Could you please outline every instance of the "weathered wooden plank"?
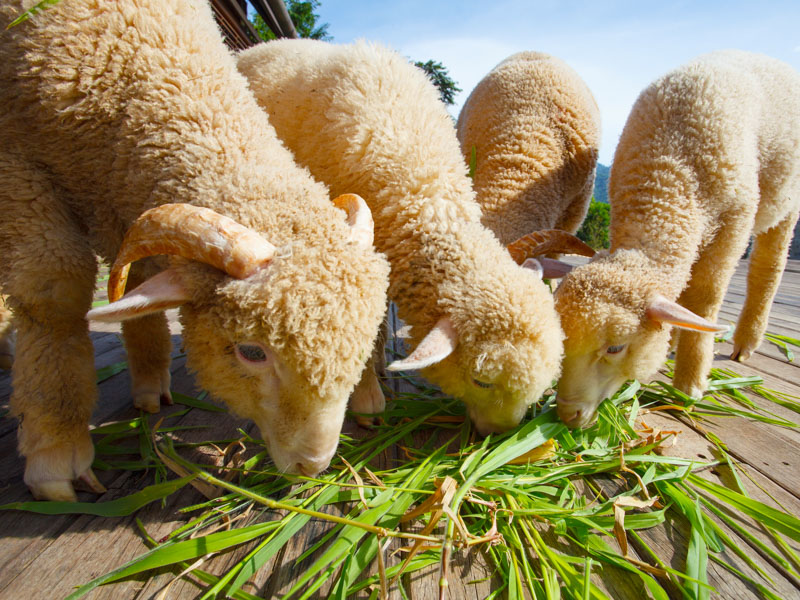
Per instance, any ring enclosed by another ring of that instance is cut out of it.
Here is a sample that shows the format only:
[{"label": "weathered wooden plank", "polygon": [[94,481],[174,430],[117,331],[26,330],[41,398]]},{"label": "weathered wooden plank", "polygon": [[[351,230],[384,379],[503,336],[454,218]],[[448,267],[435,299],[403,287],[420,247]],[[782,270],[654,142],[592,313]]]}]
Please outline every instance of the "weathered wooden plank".
[{"label": "weathered wooden plank", "polygon": [[[40,581],[47,585],[47,594],[59,597],[67,594],[72,586],[88,581],[93,577],[113,569],[147,550],[134,524],[133,517],[106,519],[87,516],[73,517],[48,517],[53,523],[59,520],[69,522],[68,527],[55,539],[29,552],[34,555],[20,574],[4,587],[0,587],[0,595],[8,594],[15,598],[21,590],[36,591],[39,574],[65,568],[69,570],[69,577],[62,578],[57,585],[45,578]],[[236,437],[236,429],[240,427],[249,428],[251,424],[230,415],[213,418],[205,411],[193,410],[176,421],[168,421],[169,425],[188,426],[206,425],[208,429],[191,429],[174,433],[177,442],[191,443],[211,439],[222,439]],[[202,497],[188,486],[170,498],[166,510],[158,503],[143,508],[138,514],[154,537],[159,538],[186,521],[187,517],[174,512],[179,508],[202,501]],[[141,581],[122,582],[102,588],[93,593],[92,598],[130,598],[149,589],[156,590],[173,577],[168,574],[155,577],[153,582]],[[110,491],[98,501],[103,501],[128,494],[152,482],[152,477],[138,474],[124,474],[109,486]],[[179,365],[176,380],[185,393],[192,393],[191,381]],[[188,454],[191,460],[208,463],[212,458],[199,449]],[[178,411],[182,407],[172,407],[163,409],[162,414],[149,417],[152,427],[159,418]],[[232,560],[230,555],[224,555],[209,561],[205,568],[215,569],[215,561],[225,564]],[[97,545],[86,546],[83,542],[86,538],[97,539]],[[233,560],[239,560],[247,548],[242,548]],[[102,531],[112,531],[114,536],[103,535]],[[137,413],[130,409],[129,417]],[[189,597],[195,595],[196,587]]]},{"label": "weathered wooden plank", "polygon": [[[749,452],[736,466],[740,474],[740,480],[748,496],[774,508],[786,511],[790,514],[798,514],[800,510],[800,498],[788,491],[776,480],[780,477],[772,472],[765,475],[752,465],[755,454]],[[789,574],[770,557],[763,553],[755,546],[731,530],[727,525],[723,525],[724,529],[736,539],[742,539],[741,548],[749,547],[748,554],[754,558],[756,563],[762,566],[768,566],[782,577],[773,577],[779,590],[783,592],[782,597],[791,597],[800,591],[800,579]],[[733,511],[727,506],[717,501],[710,495],[705,496],[710,499],[736,522],[741,525],[752,535],[767,545],[774,547],[774,542],[765,528],[751,519]],[[703,472],[704,478],[734,490],[738,489],[734,476],[729,467],[722,466]],[[800,548],[800,542],[785,538],[785,542],[797,553]],[[703,438],[690,428],[685,428],[683,436],[691,436],[703,441]],[[709,444],[710,457],[719,458],[715,449]]]},{"label": "weathered wooden plank", "polygon": [[[677,420],[667,415],[645,412],[642,419],[652,427],[678,431],[674,446],[665,446],[664,455],[707,461],[717,457],[715,447],[696,432],[684,419]],[[650,529],[640,533],[645,542],[660,556],[675,568],[683,570],[688,546],[689,524],[684,519],[671,515],[665,527]],[[769,556],[760,554],[756,546],[751,544],[719,519],[714,517],[715,521],[758,566],[764,570],[774,583],[774,588],[780,598],[795,597],[800,591],[800,581],[790,575]],[[750,477],[742,477],[747,493],[753,498],[774,507],[793,512],[800,510],[800,499],[784,490],[772,480],[750,469],[745,463],[741,468],[747,470]],[[721,598],[743,598],[758,597],[757,591],[744,582],[732,577],[725,568],[710,561],[708,571],[709,581]],[[775,544],[764,529],[748,518],[732,512],[725,505],[714,503],[756,538],[770,546]],[[766,581],[739,557],[726,550],[720,557],[753,579],[767,585]],[[713,482],[733,487],[733,476],[727,468],[721,466],[702,471],[701,476]],[[647,553],[634,539],[628,540],[643,554]],[[790,541],[790,545],[796,549],[798,544]]]},{"label": "weathered wooden plank", "polygon": [[[798,352],[798,359],[790,363],[782,356],[775,357],[765,353],[755,352],[751,358],[744,362],[731,361],[729,357],[732,350],[732,345],[725,343],[718,343],[716,347],[717,351],[713,366],[725,368],[744,375],[757,374],[765,378],[765,387],[778,389],[797,396],[800,386],[800,372],[797,360],[800,360],[800,352]],[[750,369],[755,371],[758,373],[750,373]]]},{"label": "weathered wooden plank", "polygon": [[[773,310],[770,312],[767,330],[770,333],[779,333],[792,337],[797,337],[800,330],[798,323],[800,319],[800,315],[782,313],[773,306]],[[720,310],[717,319],[718,322],[736,324],[741,313],[742,307],[727,302]]]}]

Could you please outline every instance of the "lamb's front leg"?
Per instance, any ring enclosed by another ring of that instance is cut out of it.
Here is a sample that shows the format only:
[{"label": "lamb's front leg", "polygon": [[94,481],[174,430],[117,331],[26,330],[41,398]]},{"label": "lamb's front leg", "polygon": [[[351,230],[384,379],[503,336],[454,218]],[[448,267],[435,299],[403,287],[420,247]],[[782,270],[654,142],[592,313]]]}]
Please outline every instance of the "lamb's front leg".
[{"label": "lamb's front leg", "polygon": [[[41,296],[33,303],[22,302],[14,307],[17,325],[17,355],[13,367],[13,391],[11,399],[12,412],[20,421],[18,434],[19,452],[27,458],[24,479],[35,498],[60,501],[74,501],[76,497],[71,481],[82,478],[96,492],[105,491],[90,469],[95,456],[88,425],[97,394],[93,361],[93,349],[84,315],[90,304],[88,293],[86,298],[74,303],[47,302],[48,298]],[[64,292],[62,299],[69,300],[69,289],[56,281],[43,282],[43,288],[51,283],[52,289]]]},{"label": "lamb's front leg", "polygon": [[[356,386],[351,396],[349,406],[351,411],[365,415],[375,415],[385,411],[385,399],[378,377],[385,373],[385,362],[384,347],[389,334],[388,313],[380,328],[372,354],[365,367],[360,380]],[[359,424],[366,427],[372,425],[375,419],[370,417],[360,416],[355,418]]]},{"label": "lamb's front leg", "polygon": [[[748,212],[743,210],[721,224],[718,235],[705,249],[693,267],[689,283],[677,302],[700,316],[711,321],[715,321],[729,283],[739,259],[746,247],[748,239],[745,233],[750,219]],[[677,344],[673,382],[678,389],[695,398],[699,398],[706,390],[714,353],[714,333],[681,329]]]},{"label": "lamb's front leg", "polygon": [[3,292],[7,294],[17,330],[16,356],[12,370],[13,390],[10,401],[11,413],[19,419],[18,448],[26,460],[24,480],[36,497],[51,500],[74,500],[76,496],[70,481],[81,478],[98,492],[104,490],[91,471],[94,453],[89,431],[90,418],[97,394],[92,345],[85,316],[91,305],[96,275],[96,258],[87,241],[86,233],[76,222],[74,216],[58,198],[46,174],[0,148],[0,171],[6,184],[0,191],[0,245],[4,252],[0,265]]},{"label": "lamb's front leg", "polygon": [[[128,361],[134,407],[153,413],[158,413],[162,403],[169,405],[173,404],[170,389],[171,377],[169,369],[172,349],[168,324],[166,315],[162,312],[122,322],[122,330]],[[128,279],[127,290],[132,290],[145,280],[146,276],[155,273],[151,266],[145,266],[146,260],[132,266]]]}]

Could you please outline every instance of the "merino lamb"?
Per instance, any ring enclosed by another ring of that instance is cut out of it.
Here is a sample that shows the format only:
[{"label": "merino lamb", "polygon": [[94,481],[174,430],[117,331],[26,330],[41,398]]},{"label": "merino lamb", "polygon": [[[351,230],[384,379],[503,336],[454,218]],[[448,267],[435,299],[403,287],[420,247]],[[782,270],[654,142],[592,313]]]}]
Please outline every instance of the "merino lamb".
[{"label": "merino lamb", "polygon": [[[558,375],[562,349],[562,335],[549,290],[534,274],[516,265],[498,239],[480,223],[480,211],[474,197],[450,116],[424,73],[395,52],[366,43],[338,46],[310,40],[282,40],[265,43],[240,54],[238,65],[281,138],[298,160],[335,193],[347,189],[364,197],[375,219],[375,246],[387,255],[392,266],[389,294],[396,302],[401,317],[410,327],[415,350],[404,360],[393,363],[389,369],[423,369],[423,375],[452,395],[463,400],[479,433],[512,429]],[[371,406],[375,412],[383,409],[382,395]]]},{"label": "merino lamb", "polygon": [[531,232],[556,228],[574,233],[583,221],[592,195],[600,134],[599,109],[589,89],[573,69],[560,59],[539,52],[521,52],[508,57],[487,74],[472,91],[459,114],[457,132],[464,158],[470,163],[474,150],[475,165],[473,185],[482,213],[482,223],[496,234],[502,243],[509,244]]},{"label": "merino lamb", "polygon": [[735,266],[746,249],[751,232],[755,237],[749,269],[747,297],[735,331],[732,359],[746,360],[761,342],[771,303],[781,277],[800,204],[800,75],[787,65],[765,56],[738,51],[723,51],[704,55],[653,82],[638,98],[626,123],[614,159],[610,177],[611,227],[611,254],[572,271],[556,291],[556,303],[566,335],[564,365],[558,393],[558,412],[565,423],[578,428],[590,423],[601,400],[612,395],[627,378],[647,379],[662,365],[669,345],[671,325],[681,329],[677,342],[674,385],[694,398],[704,393],[713,353],[713,337],[709,332],[726,329],[713,324]]},{"label": "merino lamb", "polygon": [[348,398],[360,376],[385,310],[388,264],[370,245],[369,217],[355,196],[341,200],[355,225],[348,227],[344,212],[331,203],[326,188],[293,162],[238,72],[205,2],[144,0],[73,0],[58,4],[5,32],[6,25],[30,2],[5,2],[0,10],[0,106],[0,169],[4,182],[0,196],[0,286],[9,296],[18,329],[18,354],[13,369],[12,411],[19,419],[19,450],[26,458],[25,480],[35,496],[55,500],[75,499],[71,480],[81,477],[100,492],[102,488],[90,469],[94,453],[87,425],[97,393],[86,318],[95,284],[97,255],[112,263],[110,294],[114,300],[123,290],[129,262],[155,255],[174,255],[136,262],[130,275],[130,285],[142,284],[120,300],[89,312],[89,319],[126,320],[123,325],[136,405],[154,413],[169,396],[169,334],[162,310],[179,305],[187,358],[201,385],[258,424],[278,469],[313,475],[326,467],[336,448]]}]

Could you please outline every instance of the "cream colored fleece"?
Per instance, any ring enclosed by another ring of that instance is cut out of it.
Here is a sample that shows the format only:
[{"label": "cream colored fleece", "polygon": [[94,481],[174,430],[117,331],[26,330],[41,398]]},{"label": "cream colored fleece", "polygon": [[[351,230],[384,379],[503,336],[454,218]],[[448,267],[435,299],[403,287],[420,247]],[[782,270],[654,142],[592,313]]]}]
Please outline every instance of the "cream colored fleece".
[{"label": "cream colored fleece", "polygon": [[375,244],[391,262],[390,295],[397,303],[401,317],[412,326],[412,341],[417,344],[442,316],[450,318],[458,335],[458,345],[451,355],[422,373],[448,393],[465,400],[472,417],[482,431],[503,430],[516,425],[531,402],[535,402],[558,374],[562,336],[549,291],[531,274],[516,265],[494,235],[480,224],[480,214],[461,155],[451,118],[425,74],[401,56],[382,47],[363,43],[339,46],[308,40],[285,40],[266,43],[241,53],[238,65],[281,138],[305,166],[335,194],[346,191],[360,194],[370,206],[375,220]]},{"label": "cream colored fleece", "polygon": [[[388,265],[382,256],[353,244],[342,212],[332,206],[326,188],[295,164],[247,88],[205,2],[140,0],[72,0],[55,5],[6,32],[4,27],[19,13],[22,2],[6,2],[0,10],[0,106],[0,172],[4,181],[0,195],[0,283],[11,299],[20,328],[12,410],[25,422],[20,434],[20,451],[29,457],[47,448],[81,448],[75,465],[58,464],[59,477],[70,479],[91,461],[87,425],[96,394],[91,348],[85,319],[95,282],[95,253],[112,263],[127,227],[147,208],[178,201],[211,208],[256,231],[279,248],[278,259],[249,280],[234,280],[205,265],[172,261],[193,298],[181,310],[187,357],[201,384],[245,416],[256,419],[274,450],[313,445],[322,427],[337,439],[347,400],[371,350],[385,305]],[[274,395],[235,359],[233,345],[251,339],[272,349],[293,383]],[[149,372],[166,368],[169,347],[165,320],[140,323],[150,331],[150,346],[133,353]]]},{"label": "cream colored fleece", "polygon": [[464,158],[469,164],[475,151],[473,185],[482,213],[482,223],[495,233],[502,243],[508,244],[533,231],[557,228],[575,233],[583,220],[592,196],[600,135],[600,113],[591,92],[575,71],[559,58],[536,52],[521,52],[506,58],[479,82],[469,96],[459,114],[457,130]]},{"label": "cream colored fleece", "polygon": [[[723,51],[704,55],[658,79],[641,93],[631,112],[617,148],[610,177],[611,227],[611,255],[574,270],[555,294],[566,336],[564,373],[558,388],[565,404],[582,402],[591,412],[602,399],[580,391],[602,388],[600,378],[619,383],[628,378],[645,379],[654,373],[666,355],[670,329],[648,317],[648,308],[656,294],[675,301],[712,322],[716,317],[731,275],[752,234],[756,240],[750,262],[747,298],[734,337],[734,357],[745,359],[758,347],[786,258],[786,253],[800,205],[800,76],[790,66],[766,56],[738,51]],[[695,397],[705,390],[713,353],[713,335],[681,330],[676,357],[675,385]],[[606,375],[590,382],[579,358],[596,353],[601,364],[609,363]],[[617,358],[603,356],[606,347],[627,344]]]}]

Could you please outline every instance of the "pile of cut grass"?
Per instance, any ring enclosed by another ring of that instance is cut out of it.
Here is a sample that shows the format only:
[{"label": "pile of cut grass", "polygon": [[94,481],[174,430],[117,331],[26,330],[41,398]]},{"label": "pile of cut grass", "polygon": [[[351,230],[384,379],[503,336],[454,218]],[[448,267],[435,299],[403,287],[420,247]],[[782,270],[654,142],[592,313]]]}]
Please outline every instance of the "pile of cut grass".
[{"label": "pile of cut grass", "polygon": [[[491,598],[608,598],[591,574],[598,569],[620,569],[630,574],[652,598],[709,598],[708,562],[717,562],[768,599],[779,598],[767,574],[751,556],[757,551],[800,580],[800,559],[786,540],[800,541],[800,519],[748,497],[741,479],[747,471],[728,455],[723,441],[706,432],[718,452],[715,460],[700,461],[664,455],[659,446],[674,439],[674,432],[656,432],[642,424],[649,412],[668,408],[695,422],[709,416],[743,417],[794,429],[798,424],[762,408],[751,396],[800,413],[800,399],[764,388],[760,379],[714,369],[710,394],[697,402],[662,381],[645,387],[633,381],[600,408],[597,424],[583,431],[568,431],[555,416],[552,393],[521,427],[507,434],[477,439],[464,417],[463,405],[409,378],[416,391],[394,395],[382,422],[359,440],[342,435],[339,454],[322,476],[289,481],[270,469],[260,442],[242,433],[241,439],[207,441],[214,448],[243,447],[257,450],[250,458],[218,468],[188,462],[175,442],[182,429],[159,422],[154,428],[146,416],[94,429],[98,469],[154,470],[156,483],[128,497],[104,503],[23,503],[2,507],[49,513],[83,513],[106,516],[126,515],[187,485],[195,485],[211,499],[182,509],[188,521],[156,543],[139,524],[150,550],[119,568],[89,582],[68,597],[79,598],[95,587],[168,566],[201,586],[200,598],[256,598],[242,589],[255,572],[269,563],[310,520],[330,522],[330,529],[297,559],[311,563],[283,598],[308,598],[322,588],[332,598],[362,597],[383,598],[394,588],[407,598],[404,574],[438,569],[442,598],[454,576],[449,566],[456,552],[480,552],[491,569]],[[690,539],[679,569],[648,540],[647,530],[668,520],[684,522]],[[255,544],[248,554],[220,577],[202,570],[202,558],[249,542]],[[170,416],[170,421],[190,410],[220,410],[202,400],[176,394],[175,400],[186,407]],[[734,485],[728,488],[701,474],[712,468],[729,468]],[[375,458],[400,448],[401,460],[389,468],[375,467]],[[750,576],[725,559],[735,555],[752,570]],[[759,524],[769,534],[766,541],[747,524]],[[104,378],[125,367],[120,363],[97,375]],[[740,548],[731,530],[753,548]]]}]

